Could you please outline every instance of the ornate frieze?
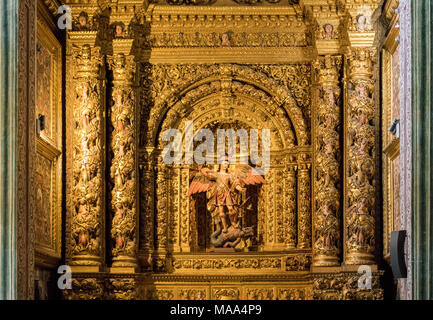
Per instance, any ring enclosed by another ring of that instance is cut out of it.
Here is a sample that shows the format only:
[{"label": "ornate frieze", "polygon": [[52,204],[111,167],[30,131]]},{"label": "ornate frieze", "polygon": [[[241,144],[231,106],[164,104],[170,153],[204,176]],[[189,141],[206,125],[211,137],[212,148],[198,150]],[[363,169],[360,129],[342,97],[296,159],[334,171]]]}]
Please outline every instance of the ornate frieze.
[{"label": "ornate frieze", "polygon": [[101,67],[105,60],[100,53],[100,47],[83,46],[73,48],[73,60],[75,65],[73,77],[74,90],[73,131],[73,149],[72,153],[73,163],[72,195],[71,200],[72,208],[71,231],[71,247],[72,265],[92,265],[99,266],[103,263],[105,210],[104,195],[105,134],[105,113],[103,107],[105,103],[105,83],[103,70]]},{"label": "ornate frieze", "polygon": [[184,48],[209,47],[305,47],[311,45],[311,38],[309,34],[297,32],[287,32],[283,33],[277,32],[238,32],[229,31],[225,32],[210,32],[206,33],[188,32],[171,33],[167,32],[153,33],[146,36],[144,42],[144,46],[148,47],[157,48],[186,47]]},{"label": "ornate frieze", "polygon": [[340,186],[341,182],[340,175],[340,169],[342,156],[340,152],[340,137],[341,125],[340,94],[341,90],[339,84],[340,69],[342,62],[342,56],[324,56],[317,59],[314,64],[317,84],[315,92],[316,105],[314,119],[315,138],[314,143],[314,202],[313,209],[314,217],[313,264],[317,266],[329,266],[338,264],[338,256],[340,248],[340,229],[339,225],[341,194]]}]

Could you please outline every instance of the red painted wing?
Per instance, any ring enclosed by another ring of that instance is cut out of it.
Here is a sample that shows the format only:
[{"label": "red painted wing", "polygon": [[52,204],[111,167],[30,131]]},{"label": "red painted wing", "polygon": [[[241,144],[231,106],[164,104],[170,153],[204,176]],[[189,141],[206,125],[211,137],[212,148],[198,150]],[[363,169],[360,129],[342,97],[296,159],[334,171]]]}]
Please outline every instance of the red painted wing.
[{"label": "red painted wing", "polygon": [[246,164],[237,164],[235,170],[235,175],[239,178],[247,185],[264,184],[265,180],[263,176],[258,173],[255,169]]},{"label": "red painted wing", "polygon": [[213,183],[207,178],[202,174],[200,172],[196,172],[198,173],[196,174],[191,182],[188,193],[188,196],[199,193],[207,191],[209,188]]}]

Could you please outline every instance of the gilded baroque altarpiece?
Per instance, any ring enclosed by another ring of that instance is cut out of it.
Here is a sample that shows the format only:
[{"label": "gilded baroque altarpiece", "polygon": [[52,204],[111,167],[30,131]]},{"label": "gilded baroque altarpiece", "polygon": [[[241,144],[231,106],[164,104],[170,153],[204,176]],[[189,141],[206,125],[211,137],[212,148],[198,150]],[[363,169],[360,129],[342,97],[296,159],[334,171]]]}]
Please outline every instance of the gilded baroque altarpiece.
[{"label": "gilded baroque altarpiece", "polygon": [[[382,273],[377,266],[379,205],[378,152],[379,131],[376,80],[377,55],[374,26],[380,0],[315,1],[187,0],[147,1],[66,1],[72,10],[72,29],[67,31],[66,62],[66,263],[73,267],[73,289],[64,292],[67,299],[382,299],[383,295],[379,278]],[[185,135],[185,121],[193,121],[195,129],[270,129],[270,170],[265,176],[266,183],[243,190],[251,201],[251,210],[241,218],[254,229],[253,235],[242,251],[226,252],[213,250],[208,238],[214,232],[204,196],[187,196],[193,176],[193,166],[188,164],[168,165],[159,160],[166,142],[161,138],[164,131],[173,128]],[[360,265],[370,265],[372,272],[371,289],[362,289],[358,284]]]}]

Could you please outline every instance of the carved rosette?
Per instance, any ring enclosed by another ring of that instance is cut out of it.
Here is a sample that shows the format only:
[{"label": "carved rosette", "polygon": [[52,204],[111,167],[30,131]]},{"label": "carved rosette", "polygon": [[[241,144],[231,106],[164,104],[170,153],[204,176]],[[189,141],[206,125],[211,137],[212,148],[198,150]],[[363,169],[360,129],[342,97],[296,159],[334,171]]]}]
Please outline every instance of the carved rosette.
[{"label": "carved rosette", "polygon": [[74,47],[72,57],[75,65],[73,77],[74,90],[73,131],[73,151],[72,155],[73,161],[71,238],[71,253],[73,265],[100,266],[103,261],[104,251],[103,247],[104,211],[104,175],[105,153],[105,118],[104,111],[105,83],[103,71],[101,67],[103,63],[103,57],[100,53],[100,48],[84,45],[80,47]]},{"label": "carved rosette", "polygon": [[300,157],[300,161],[298,164],[298,218],[297,225],[298,235],[297,248],[311,248],[311,186],[310,171],[311,163],[308,162],[308,155],[303,153]]},{"label": "carved rosette", "polygon": [[313,120],[315,129],[314,148],[314,219],[313,265],[318,266],[333,266],[339,264],[340,240],[339,220],[340,212],[340,165],[341,161],[340,142],[341,121],[339,76],[342,60],[342,56],[324,56],[317,59],[314,64],[317,84],[316,95],[316,112]]},{"label": "carved rosette", "polygon": [[113,129],[111,139],[112,161],[110,171],[113,187],[111,194],[111,209],[113,213],[111,228],[113,267],[135,267],[137,263],[137,225],[136,176],[136,143],[135,96],[134,79],[136,67],[133,56],[126,56],[120,52],[109,58],[109,65],[113,73],[113,81],[111,115],[111,121]]},{"label": "carved rosette", "polygon": [[374,264],[375,228],[375,166],[374,159],[376,140],[375,142],[374,120],[375,110],[373,96],[374,89],[373,70],[373,65],[376,53],[374,48],[354,48],[348,57],[349,72],[349,79],[347,87],[348,104],[347,109],[347,132],[345,141],[347,157],[346,184],[347,195],[346,196],[345,235],[346,264]]}]

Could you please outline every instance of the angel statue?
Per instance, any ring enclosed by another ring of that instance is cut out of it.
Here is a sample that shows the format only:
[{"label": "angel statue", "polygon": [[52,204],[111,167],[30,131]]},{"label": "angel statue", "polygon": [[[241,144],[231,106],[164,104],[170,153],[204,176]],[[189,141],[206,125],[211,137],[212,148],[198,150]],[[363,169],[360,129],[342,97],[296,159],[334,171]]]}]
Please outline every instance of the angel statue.
[{"label": "angel statue", "polygon": [[[215,220],[222,223],[222,235],[220,230],[215,231],[225,239],[232,240],[231,243],[239,243],[229,235],[234,232],[240,237],[242,233],[234,230],[241,228],[238,220],[241,207],[245,205],[248,199],[241,203],[242,195],[246,190],[244,186],[249,185],[264,184],[265,180],[260,174],[247,164],[237,164],[233,172],[228,172],[229,164],[227,160],[220,164],[218,171],[213,171],[208,168],[199,167],[198,171],[195,175],[190,185],[189,189],[188,196],[206,191],[207,197],[207,208]],[[224,246],[224,240],[217,246]]]}]

